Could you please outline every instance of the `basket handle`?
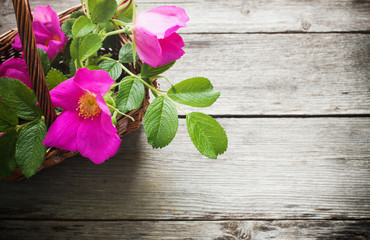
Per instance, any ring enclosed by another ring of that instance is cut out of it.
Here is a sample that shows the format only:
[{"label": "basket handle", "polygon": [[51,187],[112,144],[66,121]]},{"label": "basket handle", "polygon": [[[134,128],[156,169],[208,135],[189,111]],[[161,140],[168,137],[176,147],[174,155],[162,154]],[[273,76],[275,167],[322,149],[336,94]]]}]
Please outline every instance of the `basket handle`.
[{"label": "basket handle", "polygon": [[31,11],[28,0],[13,0],[13,4],[17,22],[18,30],[23,50],[24,58],[27,65],[31,81],[32,86],[39,103],[39,105],[44,116],[46,124],[49,126],[53,123],[56,117],[55,109],[52,103],[48,88],[46,84],[45,78],[40,59],[37,49],[35,37],[32,26],[32,18]]}]

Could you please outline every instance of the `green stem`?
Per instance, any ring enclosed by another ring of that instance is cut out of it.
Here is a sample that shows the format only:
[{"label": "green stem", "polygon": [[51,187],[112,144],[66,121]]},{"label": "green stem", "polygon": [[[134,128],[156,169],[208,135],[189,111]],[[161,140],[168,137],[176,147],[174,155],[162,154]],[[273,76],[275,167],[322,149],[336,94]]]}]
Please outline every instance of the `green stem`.
[{"label": "green stem", "polygon": [[151,78],[154,79],[162,78],[165,79],[173,88],[173,85],[169,80],[167,77],[163,76],[155,76]]},{"label": "green stem", "polygon": [[111,19],[111,20],[115,25],[122,26],[126,26],[130,24],[131,23],[126,23],[117,19]]},{"label": "green stem", "polygon": [[105,37],[106,37],[117,34],[124,33],[127,31],[124,29],[120,29],[118,30],[106,33],[104,36]]},{"label": "green stem", "polygon": [[85,3],[86,7],[86,13],[88,18],[90,19],[90,13],[88,3],[89,0],[83,0],[86,1],[86,5]]},{"label": "green stem", "polygon": [[106,103],[110,110],[114,110],[113,111],[125,116],[126,117],[130,118],[133,122],[134,121],[136,120],[132,117],[124,113],[123,113],[118,109],[107,103]]}]

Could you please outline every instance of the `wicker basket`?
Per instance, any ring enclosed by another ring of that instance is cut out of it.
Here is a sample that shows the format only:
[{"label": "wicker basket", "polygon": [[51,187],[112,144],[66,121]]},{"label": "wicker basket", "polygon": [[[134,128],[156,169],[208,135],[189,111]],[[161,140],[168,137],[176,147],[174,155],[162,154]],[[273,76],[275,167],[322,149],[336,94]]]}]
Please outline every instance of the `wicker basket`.
[{"label": "wicker basket", "polygon": [[[26,0],[13,0],[13,2],[17,19],[18,29],[24,32],[33,34],[24,34],[28,45],[28,43],[34,44],[34,46],[28,46],[22,42],[24,53],[24,57],[30,71],[31,82],[47,123],[49,125],[55,120],[55,111],[51,101],[48,89],[46,85],[42,70],[41,72],[36,70],[38,69],[42,69],[40,63],[34,38],[31,22],[31,17],[29,5]],[[128,117],[123,116],[117,117],[117,134],[121,137],[130,133],[138,129],[142,122],[144,115],[149,104],[149,93],[147,88],[146,91],[146,95],[142,104],[139,108],[131,111],[127,114],[135,119],[135,121],[130,120]],[[21,57],[20,53],[14,50],[11,45],[14,41],[14,37],[19,32],[15,29],[13,29],[0,36],[0,64],[12,57],[17,58]],[[46,152],[42,166],[37,170],[39,171],[52,166],[61,162],[65,159],[78,154],[55,148],[49,148]],[[109,53],[118,54],[120,47],[131,40],[129,36],[125,34],[120,34],[118,37],[117,47],[112,49]],[[61,24],[70,17],[71,13],[82,9],[81,5],[66,10],[59,14],[59,19]],[[15,168],[12,175],[2,180],[9,181],[19,181],[25,178],[25,177],[19,168]],[[128,66],[132,72],[136,73],[140,70],[141,62],[138,62],[135,70],[130,63]],[[30,67],[30,62],[36,64]],[[29,50],[33,48],[33,52]],[[31,69],[36,69],[35,72]],[[27,49],[29,53],[27,55]]]}]

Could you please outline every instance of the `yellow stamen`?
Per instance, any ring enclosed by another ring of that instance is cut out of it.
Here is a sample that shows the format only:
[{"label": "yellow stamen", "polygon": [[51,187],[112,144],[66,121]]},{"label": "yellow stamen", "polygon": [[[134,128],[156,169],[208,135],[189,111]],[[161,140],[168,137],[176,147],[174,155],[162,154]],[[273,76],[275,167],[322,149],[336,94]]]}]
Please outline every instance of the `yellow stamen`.
[{"label": "yellow stamen", "polygon": [[97,116],[101,111],[96,101],[96,95],[92,93],[88,92],[85,93],[85,94],[81,96],[78,102],[79,105],[77,109],[75,110],[79,111],[79,116],[85,119],[91,118],[92,121],[93,119],[93,117]]}]

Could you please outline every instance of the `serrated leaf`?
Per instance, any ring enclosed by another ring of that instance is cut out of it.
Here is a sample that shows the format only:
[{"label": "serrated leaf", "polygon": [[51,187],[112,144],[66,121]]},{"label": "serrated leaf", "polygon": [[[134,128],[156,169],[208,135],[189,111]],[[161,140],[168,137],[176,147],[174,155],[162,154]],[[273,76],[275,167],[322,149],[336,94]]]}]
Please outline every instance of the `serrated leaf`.
[{"label": "serrated leaf", "polygon": [[88,35],[82,39],[79,49],[79,57],[81,61],[83,61],[98,51],[102,46],[102,40],[100,36],[96,34],[90,34]]},{"label": "serrated leaf", "polygon": [[169,69],[174,65],[176,61],[174,61],[167,64],[161,66],[155,67],[155,68],[145,63],[143,63],[141,70],[141,76],[145,79],[147,79],[151,77],[157,76],[161,74]]},{"label": "serrated leaf", "polygon": [[84,67],[92,71],[97,70],[103,70],[103,69],[95,65],[88,65]]},{"label": "serrated leaf", "polygon": [[223,153],[227,150],[228,141],[226,133],[219,123],[214,119],[210,116],[203,113],[197,112],[192,112],[186,116],[186,122],[189,135],[193,143],[200,153],[210,158],[216,159],[218,155]]},{"label": "serrated leaf", "polygon": [[75,11],[77,12],[73,12],[70,17],[70,19],[76,19],[85,14],[84,13],[83,11]]},{"label": "serrated leaf", "polygon": [[117,4],[116,0],[101,0],[103,1],[99,1],[95,6],[93,6],[91,13],[91,19],[93,22],[102,23],[107,21],[111,19],[114,15],[117,9]]},{"label": "serrated leaf", "polygon": [[[133,56],[133,47],[132,43],[127,43],[123,46],[122,46],[119,52],[119,61],[123,63],[132,63],[134,61]],[[139,58],[137,54],[136,55],[136,60],[140,59]]]},{"label": "serrated leaf", "polygon": [[206,78],[200,77],[195,77],[183,81],[173,86],[167,93],[170,98],[175,101],[182,104],[191,106],[196,107],[207,107],[213,104],[217,100],[220,95],[220,92],[214,91],[213,86],[210,81]]},{"label": "serrated leaf", "polygon": [[16,166],[15,155],[16,146],[17,134],[15,130],[13,130],[8,132],[1,136],[0,137],[0,178],[4,178],[10,176]]},{"label": "serrated leaf", "polygon": [[74,65],[74,60],[79,60],[80,58],[79,54],[80,50],[80,48],[81,38],[74,38],[71,43],[70,47],[70,51],[71,59]]},{"label": "serrated leaf", "polygon": [[98,67],[102,69],[109,73],[110,77],[115,80],[117,80],[120,76],[122,73],[122,69],[119,63],[115,61],[111,60],[105,60],[98,65]]},{"label": "serrated leaf", "polygon": [[90,19],[83,15],[84,16],[80,16],[74,23],[72,27],[72,33],[73,37],[81,37],[85,36],[89,33],[93,31],[93,30],[96,26],[96,24],[92,23],[90,20]]},{"label": "serrated leaf", "polygon": [[18,125],[18,118],[16,114],[7,106],[1,101],[0,102],[0,132],[5,132],[10,129],[13,128]]},{"label": "serrated leaf", "polygon": [[172,102],[168,99],[163,96],[159,96],[150,104],[144,117],[143,124],[146,135],[149,143],[155,148],[161,148],[166,146],[172,141],[176,134],[178,126],[178,116],[176,108]]},{"label": "serrated leaf", "polygon": [[14,112],[15,112],[18,117],[27,120],[33,120],[42,116],[40,108],[36,106],[37,100],[35,95],[32,90],[19,80],[10,78],[2,77],[0,80],[0,96],[3,102]]},{"label": "serrated leaf", "polygon": [[47,128],[44,121],[39,120],[35,120],[22,129],[19,135],[16,145],[16,162],[19,167],[24,175],[28,178],[35,174],[43,162],[46,149],[46,146],[42,145],[47,132]]},{"label": "serrated leaf", "polygon": [[49,91],[56,87],[58,85],[68,79],[64,76],[62,72],[53,68],[49,71],[49,72],[46,77],[46,81]]},{"label": "serrated leaf", "polygon": [[72,19],[72,18],[67,20],[62,24],[61,29],[68,38],[73,38],[72,31],[72,27],[74,23],[77,20],[76,19]]},{"label": "serrated leaf", "polygon": [[109,32],[114,30],[114,26],[113,22],[109,21],[108,22],[100,23],[99,25],[100,29],[105,29],[106,32]]},{"label": "serrated leaf", "polygon": [[42,49],[38,47],[38,51],[40,58],[43,70],[45,75],[48,73],[51,67],[50,62],[50,60],[46,52]]},{"label": "serrated leaf", "polygon": [[130,76],[129,76],[125,78],[121,80],[123,81],[128,81],[119,85],[118,96],[117,94],[116,103],[117,107],[121,112],[125,113],[138,108],[140,107],[144,99],[145,95],[145,87],[143,83],[139,80],[134,77]]}]

